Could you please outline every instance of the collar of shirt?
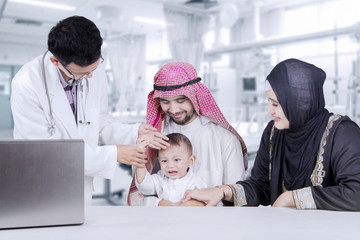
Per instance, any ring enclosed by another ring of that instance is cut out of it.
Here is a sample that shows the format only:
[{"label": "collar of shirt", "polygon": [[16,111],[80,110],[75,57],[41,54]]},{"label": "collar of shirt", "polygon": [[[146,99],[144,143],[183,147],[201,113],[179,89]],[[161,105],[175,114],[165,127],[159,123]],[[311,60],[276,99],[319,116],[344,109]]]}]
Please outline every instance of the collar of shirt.
[{"label": "collar of shirt", "polygon": [[[61,73],[59,68],[57,68],[58,73],[60,80],[60,82],[62,86],[63,87],[68,100],[70,105],[74,104],[73,105],[72,109],[74,113],[75,114],[77,98],[76,91],[77,88],[73,86],[70,85],[64,78]],[[70,91],[65,89],[68,87],[70,87],[71,91],[71,94]]]},{"label": "collar of shirt", "polygon": [[211,122],[209,119],[204,116],[201,115],[199,116],[190,123],[185,125],[180,125],[171,120],[169,116],[167,114],[166,117],[165,127],[169,127],[173,129],[177,130],[177,132],[181,132],[186,131],[196,130],[199,126],[209,124],[207,123]]},{"label": "collar of shirt", "polygon": [[61,73],[59,68],[57,68],[58,74],[60,78],[60,81],[63,87],[64,88],[68,86],[70,86],[71,87],[69,83],[64,79]]},{"label": "collar of shirt", "polygon": [[169,183],[171,183],[177,185],[185,183],[192,177],[194,173],[193,172],[191,167],[189,167],[189,169],[186,175],[183,177],[179,179],[172,179],[168,177],[165,175],[164,174],[160,169],[158,172],[158,174]]}]

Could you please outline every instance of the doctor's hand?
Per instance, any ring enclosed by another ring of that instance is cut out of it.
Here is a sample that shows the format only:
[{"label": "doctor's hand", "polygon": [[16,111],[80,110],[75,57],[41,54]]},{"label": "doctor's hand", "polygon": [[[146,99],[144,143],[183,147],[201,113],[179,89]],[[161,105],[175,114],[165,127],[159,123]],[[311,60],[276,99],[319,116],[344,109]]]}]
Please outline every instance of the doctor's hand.
[{"label": "doctor's hand", "polygon": [[167,142],[168,138],[160,133],[156,128],[148,124],[144,123],[140,125],[138,131],[138,138],[144,139],[147,142],[149,147],[156,149],[166,149],[166,148],[171,145]]},{"label": "doctor's hand", "polygon": [[117,161],[124,164],[131,165],[138,167],[144,167],[147,162],[147,156],[144,149],[141,148],[137,146],[117,145]]}]

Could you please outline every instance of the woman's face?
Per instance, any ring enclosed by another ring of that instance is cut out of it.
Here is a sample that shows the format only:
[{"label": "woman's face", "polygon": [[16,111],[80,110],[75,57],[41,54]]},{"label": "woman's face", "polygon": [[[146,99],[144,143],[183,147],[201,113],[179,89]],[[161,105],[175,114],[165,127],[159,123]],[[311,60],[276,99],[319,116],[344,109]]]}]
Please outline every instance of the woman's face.
[{"label": "woman's face", "polygon": [[289,123],[288,119],[286,117],[280,104],[278,101],[276,96],[273,90],[268,90],[270,91],[266,91],[266,93],[268,100],[268,112],[273,118],[275,127],[280,130],[284,129],[288,129],[290,124]]}]

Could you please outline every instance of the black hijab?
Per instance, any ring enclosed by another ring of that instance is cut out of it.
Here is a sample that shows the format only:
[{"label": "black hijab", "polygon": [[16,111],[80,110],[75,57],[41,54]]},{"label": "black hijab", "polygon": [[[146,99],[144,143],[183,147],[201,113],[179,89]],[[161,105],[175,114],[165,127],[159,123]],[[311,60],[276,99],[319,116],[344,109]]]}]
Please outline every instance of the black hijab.
[{"label": "black hijab", "polygon": [[279,189],[277,194],[281,194],[282,180],[287,190],[292,190],[304,187],[310,185],[310,176],[314,168],[322,136],[331,114],[325,108],[325,101],[323,91],[323,86],[326,76],[325,72],[321,69],[311,64],[295,59],[287,59],[274,67],[267,78],[290,124],[289,129],[281,130],[276,130],[273,138],[272,164],[272,177],[271,184]]}]

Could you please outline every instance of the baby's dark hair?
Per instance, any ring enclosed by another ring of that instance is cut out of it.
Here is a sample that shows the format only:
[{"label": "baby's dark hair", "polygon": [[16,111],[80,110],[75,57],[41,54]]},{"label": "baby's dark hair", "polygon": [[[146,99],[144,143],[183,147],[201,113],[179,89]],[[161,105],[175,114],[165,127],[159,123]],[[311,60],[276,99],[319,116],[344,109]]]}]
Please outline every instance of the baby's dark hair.
[{"label": "baby's dark hair", "polygon": [[181,144],[186,144],[184,145],[188,148],[187,149],[191,156],[192,154],[192,145],[189,139],[184,135],[180,133],[173,133],[166,135],[169,139],[168,142],[170,145],[171,146],[181,146]]}]

